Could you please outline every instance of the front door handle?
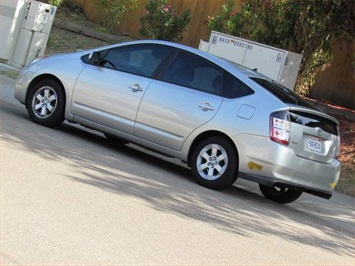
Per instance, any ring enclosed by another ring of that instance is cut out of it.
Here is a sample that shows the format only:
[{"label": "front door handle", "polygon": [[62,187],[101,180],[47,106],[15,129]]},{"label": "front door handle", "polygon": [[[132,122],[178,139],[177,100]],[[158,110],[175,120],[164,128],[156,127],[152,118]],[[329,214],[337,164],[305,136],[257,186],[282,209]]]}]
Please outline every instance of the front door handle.
[{"label": "front door handle", "polygon": [[202,103],[201,102],[198,106],[200,110],[201,109],[203,111],[213,111],[215,109],[210,103],[206,102]]},{"label": "front door handle", "polygon": [[134,84],[132,85],[131,86],[130,84],[129,89],[133,92],[143,91],[142,87],[138,84]]}]

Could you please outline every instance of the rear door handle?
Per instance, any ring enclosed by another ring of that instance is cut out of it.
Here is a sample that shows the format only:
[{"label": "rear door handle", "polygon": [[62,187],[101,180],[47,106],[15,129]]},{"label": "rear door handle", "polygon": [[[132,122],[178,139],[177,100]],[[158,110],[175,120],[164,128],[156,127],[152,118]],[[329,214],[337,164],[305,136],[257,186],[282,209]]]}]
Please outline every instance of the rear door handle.
[{"label": "rear door handle", "polygon": [[206,102],[202,103],[201,102],[198,106],[200,110],[201,109],[203,111],[213,111],[215,109],[210,103]]},{"label": "rear door handle", "polygon": [[133,92],[143,91],[143,88],[138,84],[134,84],[132,85],[131,86],[130,84],[129,89]]}]

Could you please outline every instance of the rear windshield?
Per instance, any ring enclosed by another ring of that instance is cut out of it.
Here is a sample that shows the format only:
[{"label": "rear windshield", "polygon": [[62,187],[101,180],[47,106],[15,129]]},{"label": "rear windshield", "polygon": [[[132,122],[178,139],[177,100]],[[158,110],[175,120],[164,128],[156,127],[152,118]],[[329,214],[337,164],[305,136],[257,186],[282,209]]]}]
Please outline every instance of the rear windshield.
[{"label": "rear windshield", "polygon": [[283,102],[286,103],[302,106],[310,108],[319,111],[323,112],[322,111],[312,105],[304,99],[289,89],[275,82],[268,80],[252,77],[254,78],[250,78],[257,83]]},{"label": "rear windshield", "polygon": [[297,111],[293,111],[291,112],[290,113],[290,118],[291,122],[299,124],[305,126],[313,128],[320,128],[326,132],[337,136],[338,134],[338,127],[336,123],[326,118],[325,118],[311,114]]}]

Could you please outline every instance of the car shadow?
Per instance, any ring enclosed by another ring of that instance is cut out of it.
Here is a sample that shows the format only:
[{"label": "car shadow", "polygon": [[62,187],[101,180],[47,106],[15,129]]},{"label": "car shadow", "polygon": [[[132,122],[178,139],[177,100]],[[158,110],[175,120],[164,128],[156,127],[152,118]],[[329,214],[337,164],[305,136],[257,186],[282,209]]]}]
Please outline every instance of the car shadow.
[{"label": "car shadow", "polygon": [[282,205],[266,200],[258,194],[247,190],[237,184],[225,191],[215,191],[196,185],[189,170],[168,158],[149,152],[147,153],[137,148],[126,145],[114,145],[100,133],[66,123],[55,129],[45,128],[32,123],[24,114],[23,110],[6,105],[0,108],[5,117],[1,118],[1,139],[29,152],[33,152],[49,161],[54,160],[65,160],[73,170],[70,174],[66,174],[61,177],[119,195],[124,195],[142,200],[150,207],[161,212],[174,214],[182,217],[207,223],[221,230],[234,234],[246,237],[251,237],[255,234],[278,237],[290,241],[320,248],[336,254],[352,256],[355,249],[353,245],[354,234],[345,230],[339,233],[339,229],[324,221],[315,214],[303,212],[288,205]]}]

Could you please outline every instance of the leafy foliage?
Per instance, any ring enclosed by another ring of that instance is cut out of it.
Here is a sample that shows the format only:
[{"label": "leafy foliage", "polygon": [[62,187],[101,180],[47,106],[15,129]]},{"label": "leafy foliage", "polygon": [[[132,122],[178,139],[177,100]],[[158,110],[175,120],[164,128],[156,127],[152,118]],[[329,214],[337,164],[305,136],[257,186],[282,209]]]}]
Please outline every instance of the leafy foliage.
[{"label": "leafy foliage", "polygon": [[156,39],[174,41],[178,41],[182,39],[182,33],[188,24],[191,20],[190,10],[185,10],[180,17],[175,11],[174,7],[168,4],[167,5],[167,0],[150,0],[147,4],[145,9],[144,14],[140,19],[141,26],[140,30],[140,34],[144,37],[151,39]]},{"label": "leafy foliage", "polygon": [[63,2],[65,0],[48,0],[48,4],[56,6],[60,6]]},{"label": "leafy foliage", "polygon": [[110,33],[115,33],[127,14],[134,10],[138,7],[139,0],[95,0],[95,3],[99,11],[100,19],[102,22],[102,26]]},{"label": "leafy foliage", "polygon": [[222,7],[221,13],[214,17],[208,16],[207,25],[210,29],[273,46],[283,49],[302,54],[303,58],[296,87],[296,91],[304,95],[308,95],[310,87],[314,84],[316,72],[319,68],[328,65],[332,58],[332,45],[337,41],[349,41],[354,38],[354,5],[352,1],[340,0],[320,0],[316,1],[294,0],[242,0],[241,9],[238,13],[234,11],[234,1],[228,0]]}]

